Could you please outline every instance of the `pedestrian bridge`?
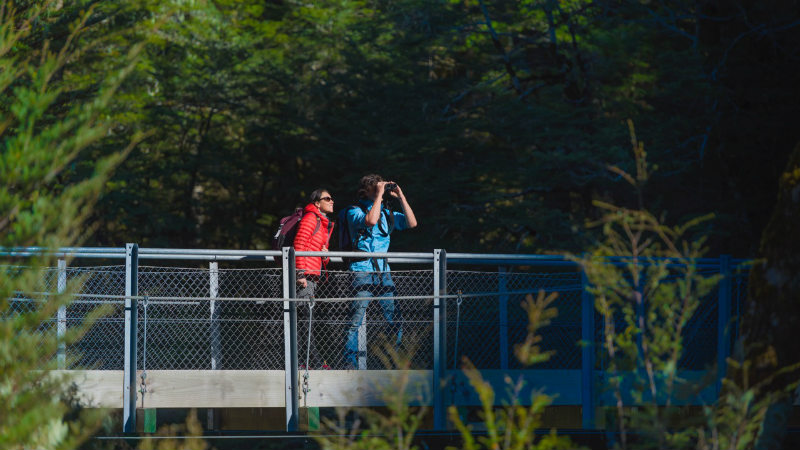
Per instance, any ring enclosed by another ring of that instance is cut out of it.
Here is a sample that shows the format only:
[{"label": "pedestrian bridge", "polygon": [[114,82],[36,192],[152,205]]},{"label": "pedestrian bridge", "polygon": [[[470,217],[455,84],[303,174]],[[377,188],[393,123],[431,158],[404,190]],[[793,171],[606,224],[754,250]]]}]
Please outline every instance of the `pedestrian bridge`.
[{"label": "pedestrian bridge", "polygon": [[[603,336],[603,324],[586,289],[586,280],[576,263],[563,256],[448,253],[441,249],[428,253],[392,253],[375,255],[390,260],[395,287],[395,316],[389,324],[377,302],[371,302],[359,331],[357,364],[353,367],[344,356],[345,340],[353,310],[352,274],[342,269],[341,258],[351,254],[330,252],[332,263],[312,302],[295,298],[294,257],[323,255],[313,252],[174,249],[141,248],[132,243],[123,248],[68,248],[53,252],[59,264],[42,272],[42,297],[21,294],[10,303],[13,311],[24,313],[49,293],[63,292],[72,281],[81,283],[73,302],[40,328],[41,332],[63,335],[68,329],[82,325],[87,314],[99,305],[110,305],[112,313],[92,323],[83,337],[57,354],[59,369],[72,374],[81,397],[91,406],[123,409],[125,431],[135,431],[136,408],[284,408],[286,430],[297,429],[299,410],[304,407],[382,406],[382,395],[398,372],[393,362],[381,357],[380,347],[386,337],[403,330],[399,349],[410,354],[409,402],[432,407],[434,429],[446,427],[445,412],[447,405],[479,405],[478,398],[459,369],[461,357],[467,357],[495,387],[497,405],[506,402],[506,379],[526,381],[519,398],[528,402],[533,389],[555,396],[554,404],[580,407],[583,428],[594,428],[595,409],[611,402],[611,394],[604,391],[604,356],[595,345]],[[729,354],[732,328],[724,326],[736,316],[745,292],[746,275],[734,269],[737,262],[724,257],[697,260],[700,272],[725,275],[716,294],[703,301],[686,330],[681,376],[700,379],[708,368]],[[541,331],[543,349],[557,351],[548,362],[529,368],[520,366],[512,350],[526,336],[527,314],[520,306],[526,294],[557,291],[558,316]],[[18,265],[41,249],[28,248],[1,251],[0,260]],[[710,386],[695,401],[712,401],[717,392]]]}]

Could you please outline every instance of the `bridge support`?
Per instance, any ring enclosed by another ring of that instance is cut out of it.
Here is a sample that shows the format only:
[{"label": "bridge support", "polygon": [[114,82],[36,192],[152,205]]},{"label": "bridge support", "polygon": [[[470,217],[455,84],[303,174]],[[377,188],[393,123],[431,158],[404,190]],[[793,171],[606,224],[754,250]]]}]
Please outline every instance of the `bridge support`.
[{"label": "bridge support", "polygon": [[587,290],[589,284],[585,271],[581,270],[581,315],[582,319],[581,336],[582,343],[581,354],[581,395],[582,429],[595,429],[595,409],[594,378],[595,356],[594,302],[594,298]]},{"label": "bridge support", "polygon": [[[57,353],[57,365],[58,369],[66,369],[66,346],[64,340],[67,326],[66,311],[66,306],[63,305],[58,308],[57,315],[57,337],[59,341]],[[67,278],[66,267],[66,260],[60,257],[57,262],[57,293],[62,294],[66,291]]]},{"label": "bridge support", "polygon": [[124,353],[123,398],[123,433],[132,433],[136,432],[136,403],[137,399],[136,386],[137,356],[137,327],[138,301],[130,296],[138,296],[138,245],[134,243],[127,243],[126,248],[125,303],[124,326],[124,336],[125,342]]},{"label": "bridge support", "polygon": [[[498,266],[498,291],[500,294],[498,298],[499,318],[499,342],[500,368],[507,371],[509,367],[509,347],[508,308],[509,297],[508,292],[507,266]],[[453,368],[458,370],[458,367]]]},{"label": "bridge support", "polygon": [[[296,303],[291,301],[284,301],[284,329],[285,351],[285,385],[286,431],[297,431],[299,411],[298,405],[299,399],[297,334],[297,314]],[[282,252],[283,278],[283,298],[296,298],[296,280],[295,249],[290,247],[283,247]]]},{"label": "bridge support", "polygon": [[446,251],[441,249],[434,250],[433,273],[434,300],[433,317],[433,370],[432,375],[433,409],[434,429],[443,431],[446,427],[446,408],[443,389],[446,382],[446,370],[447,348],[446,341],[447,326],[446,299],[439,298],[440,295],[446,295],[447,291],[446,268]]},{"label": "bridge support", "polygon": [[[209,295],[210,299],[209,304],[211,345],[211,370],[217,370],[220,368],[221,346],[219,316],[219,307],[214,299],[218,297],[219,285],[219,281],[218,262],[209,262]],[[207,412],[207,430],[215,430],[219,429],[220,419],[219,410],[210,407]]]}]

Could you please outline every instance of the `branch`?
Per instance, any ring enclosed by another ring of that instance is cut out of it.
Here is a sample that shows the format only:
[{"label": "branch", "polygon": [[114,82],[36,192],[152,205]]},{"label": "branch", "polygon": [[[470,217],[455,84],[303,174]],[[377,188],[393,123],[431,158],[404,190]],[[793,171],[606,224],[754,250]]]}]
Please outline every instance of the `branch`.
[{"label": "branch", "polygon": [[502,56],[504,61],[504,65],[508,74],[511,78],[513,87],[519,96],[523,94],[519,80],[508,55],[498,37],[497,33],[494,29],[490,16],[483,0],[479,0],[480,6],[484,16],[486,25],[491,34],[492,40],[495,47]]}]

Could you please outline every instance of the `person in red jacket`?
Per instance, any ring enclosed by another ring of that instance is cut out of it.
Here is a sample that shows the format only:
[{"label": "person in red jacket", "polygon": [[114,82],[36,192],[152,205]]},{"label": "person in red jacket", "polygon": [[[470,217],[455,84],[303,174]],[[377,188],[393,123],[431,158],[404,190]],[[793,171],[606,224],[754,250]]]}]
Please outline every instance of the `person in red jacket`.
[{"label": "person in red jacket", "polygon": [[[311,201],[304,209],[304,214],[300,222],[294,241],[294,247],[296,251],[327,251],[334,224],[327,215],[332,213],[334,202],[329,192],[324,189],[317,189],[311,193]],[[297,294],[297,298],[309,298],[313,296],[319,283],[323,267],[327,264],[328,259],[319,257],[296,257],[297,282],[301,289]]]},{"label": "person in red jacket", "polygon": [[[333,212],[334,200],[326,189],[317,189],[311,193],[310,203],[306,206],[294,240],[294,247],[296,251],[327,251],[334,224],[327,216]],[[298,256],[295,263],[296,268],[298,289],[296,293],[296,298],[311,298],[315,296],[322,278],[322,273],[328,262],[328,258],[316,257],[304,257]],[[310,354],[313,360],[311,363],[324,369],[330,368],[325,361],[321,359],[315,345],[311,343]],[[305,360],[302,361],[301,370],[305,368]]]}]

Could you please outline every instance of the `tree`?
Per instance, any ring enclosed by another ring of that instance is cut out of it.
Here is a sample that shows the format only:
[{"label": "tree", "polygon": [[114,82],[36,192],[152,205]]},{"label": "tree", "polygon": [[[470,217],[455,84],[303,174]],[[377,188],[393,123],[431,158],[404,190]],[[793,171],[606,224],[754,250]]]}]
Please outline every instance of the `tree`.
[{"label": "tree", "polygon": [[[581,261],[590,282],[596,308],[603,319],[604,331],[601,346],[607,362],[606,376],[614,399],[614,425],[620,432],[619,448],[688,449],[751,449],[769,426],[768,409],[797,386],[787,382],[778,390],[769,388],[782,378],[797,371],[798,365],[789,365],[784,361],[767,376],[758,376],[758,367],[765,359],[763,355],[743,352],[741,345],[733,357],[727,358],[727,370],[715,400],[703,405],[701,413],[691,411],[689,407],[717,377],[717,367],[709,368],[702,379],[687,379],[680,373],[684,351],[683,337],[689,322],[704,299],[718,283],[721,275],[708,275],[699,271],[696,262],[704,253],[705,238],[692,230],[710,216],[703,216],[672,227],[644,208],[643,187],[650,177],[644,145],[636,138],[631,123],[630,128],[636,171],[632,174],[613,166],[609,168],[630,183],[637,196],[633,207],[622,207],[603,202],[595,203],[606,213],[596,224],[602,226],[604,238],[592,253]],[[607,257],[621,258],[621,264],[608,264]],[[751,335],[746,345],[757,344]]]},{"label": "tree", "polygon": [[[391,344],[386,344],[382,347],[376,345],[374,350],[385,366],[397,368],[396,373],[382,394],[387,411],[383,412],[365,408],[352,410],[338,409],[338,421],[324,419],[323,423],[327,432],[313,437],[324,450],[383,449],[414,450],[428,446],[416,435],[429,409],[422,407],[411,407],[411,402],[421,402],[425,394],[420,386],[413,385],[410,375],[411,363],[416,346],[412,345],[400,352]],[[534,432],[541,427],[545,408],[552,403],[552,397],[533,390],[530,399],[520,399],[523,380],[507,380],[507,389],[510,399],[500,407],[495,406],[495,392],[490,383],[486,382],[471,362],[464,357],[464,372],[480,401],[479,417],[486,430],[485,436],[473,431],[472,426],[466,424],[455,406],[449,406],[448,414],[459,434],[462,448],[466,450],[490,449],[495,450],[552,450],[577,448],[568,437],[559,436],[554,428],[548,435],[540,436]],[[522,306],[527,313],[529,322],[525,339],[514,347],[514,354],[523,365],[528,366],[547,361],[554,353],[541,348],[539,330],[548,325],[558,312],[552,305],[558,294],[540,292],[535,300],[529,294]]]},{"label": "tree", "polygon": [[793,388],[800,378],[800,370],[786,371],[786,367],[797,367],[799,361],[794,350],[795,338],[791,324],[797,320],[797,302],[800,297],[800,259],[797,254],[800,246],[795,230],[800,226],[800,143],[795,148],[786,167],[779,179],[778,201],[762,236],[759,254],[760,258],[753,266],[750,273],[748,304],[742,323],[743,334],[748,346],[746,350],[749,358],[759,362],[753,368],[755,378],[769,380],[761,395],[768,397],[777,397],[775,404],[771,405],[768,423],[758,445],[758,450],[781,448],[795,395]]},{"label": "tree", "polygon": [[[97,16],[94,8],[62,7],[54,2],[31,2],[23,5],[4,0],[0,6],[0,177],[0,247],[31,246],[50,248],[75,245],[87,237],[86,218],[113,169],[130,150],[136,141],[95,162],[92,173],[80,180],[63,184],[64,173],[83,151],[101,141],[110,130],[110,123],[104,120],[104,113],[123,79],[132,69],[141,46],[133,46],[112,63],[108,62],[106,78],[82,98],[76,99],[69,94],[75,86],[70,76],[88,46],[82,40]],[[53,262],[53,257],[42,251],[29,260],[23,268],[7,258],[0,272],[0,446],[9,449],[35,448],[74,449],[95,430],[103,417],[98,410],[72,418],[66,417],[69,407],[63,396],[70,381],[64,375],[44,370],[56,368],[54,356],[61,345],[67,345],[81,335],[77,328],[60,339],[50,325],[57,309],[66,304],[77,283],[70,285],[64,295],[43,296],[38,293],[48,290],[43,270]],[[86,327],[104,311],[100,308],[85,319]],[[56,34],[69,30],[57,40],[48,40],[49,33]]]},{"label": "tree", "polygon": [[[730,12],[713,2],[506,1],[424,2],[418,0],[350,2],[334,0],[313,2],[182,2],[153,41],[134,79],[147,95],[130,95],[116,117],[122,127],[155,129],[157,137],[139,148],[116,175],[95,216],[101,225],[93,239],[96,244],[113,245],[129,240],[157,246],[265,247],[277,221],[321,184],[332,190],[341,206],[351,202],[359,176],[376,171],[403,184],[423,220],[415,233],[397,238],[397,248],[505,251],[580,250],[596,237],[581,224],[597,217],[592,200],[625,197],[628,193],[620,178],[602,168],[609,161],[628,169],[622,123],[630,117],[651,140],[650,163],[661,168],[647,184],[652,205],[678,221],[712,209],[717,215],[708,245],[714,250],[748,256],[757,245],[751,237],[764,225],[757,212],[771,203],[772,191],[767,182],[783,163],[786,151],[777,146],[769,159],[752,150],[768,125],[775,142],[794,133],[779,116],[791,116],[796,90],[771,78],[784,94],[757,83],[770,93],[770,102],[735,87],[766,74],[795,73],[792,52],[793,16],[780,17],[757,5]],[[742,123],[743,104],[754,105],[750,127]],[[742,64],[758,55],[763,65]],[[757,13],[759,24],[747,23],[751,12]],[[132,16],[157,8],[151,4]]]}]

